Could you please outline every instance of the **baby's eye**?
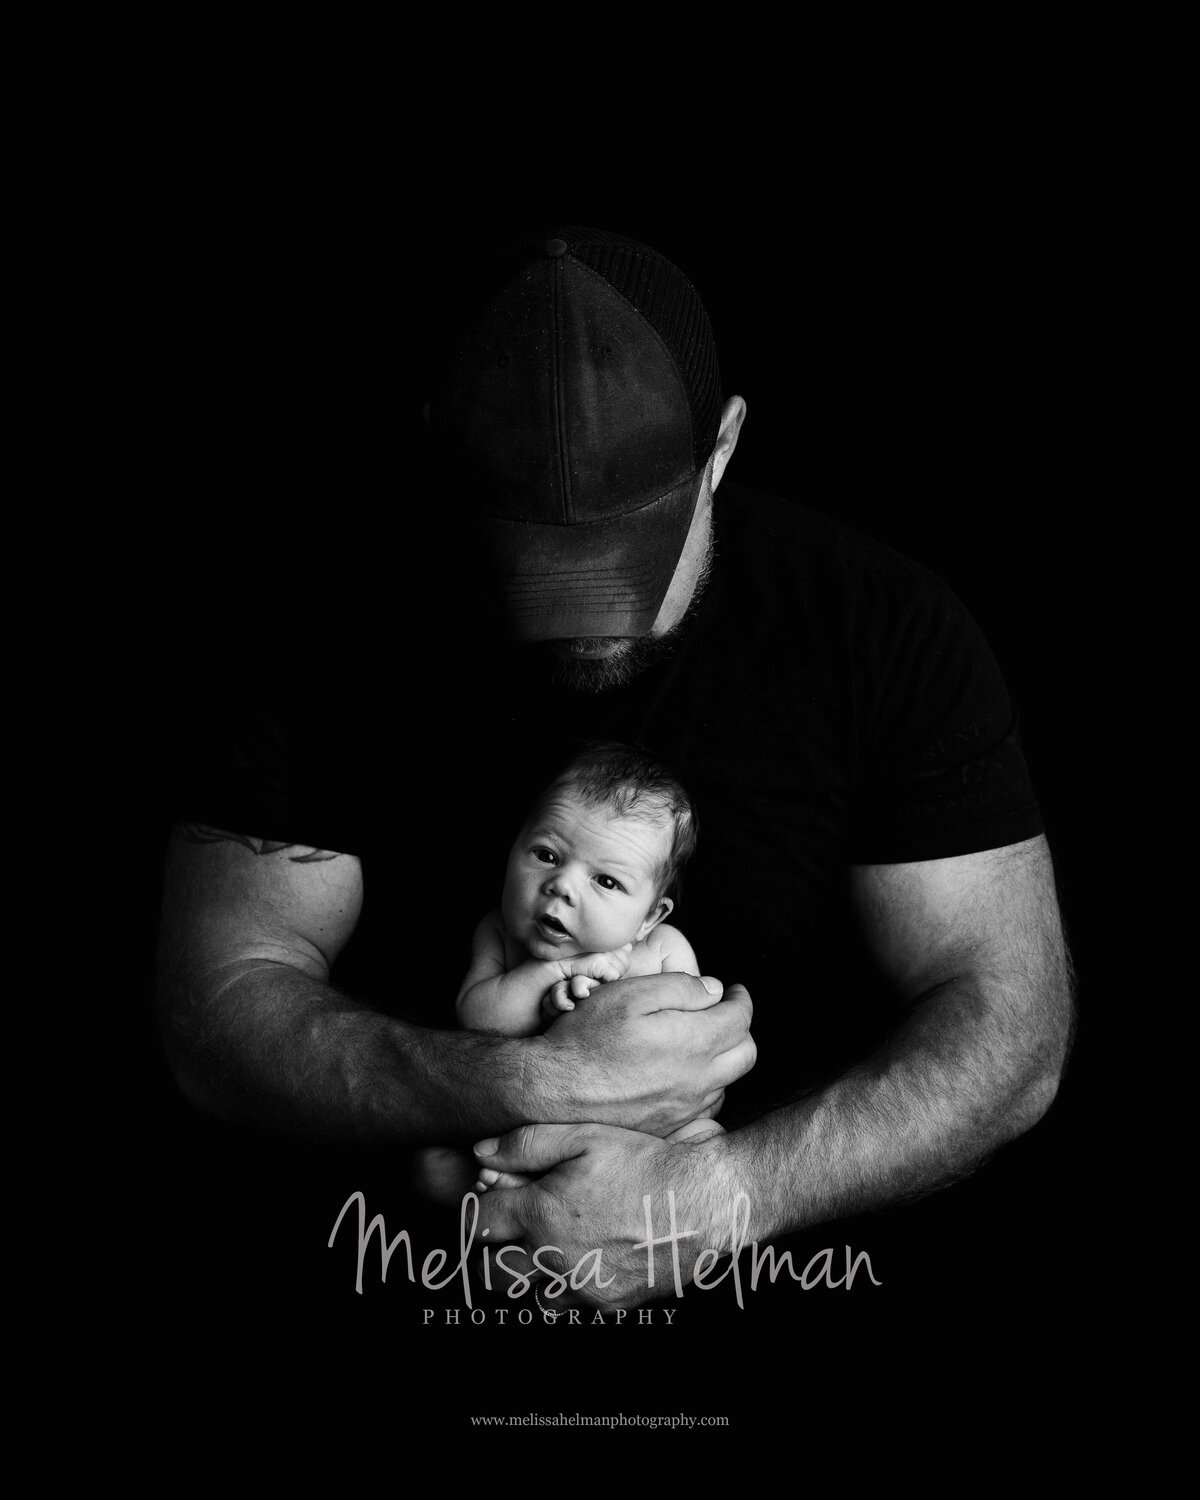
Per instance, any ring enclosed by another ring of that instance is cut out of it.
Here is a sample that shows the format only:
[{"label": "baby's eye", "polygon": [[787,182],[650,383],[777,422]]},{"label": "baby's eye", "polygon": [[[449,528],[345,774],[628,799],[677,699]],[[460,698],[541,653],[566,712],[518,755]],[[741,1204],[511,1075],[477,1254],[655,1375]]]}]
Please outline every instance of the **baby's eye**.
[{"label": "baby's eye", "polygon": [[548,848],[542,847],[537,847],[532,850],[533,857],[542,863],[553,864],[557,864],[557,857],[554,851]]},{"label": "baby's eye", "polygon": [[605,874],[601,874],[596,877],[597,882],[604,890],[622,890],[623,888],[617,880],[609,875]]}]

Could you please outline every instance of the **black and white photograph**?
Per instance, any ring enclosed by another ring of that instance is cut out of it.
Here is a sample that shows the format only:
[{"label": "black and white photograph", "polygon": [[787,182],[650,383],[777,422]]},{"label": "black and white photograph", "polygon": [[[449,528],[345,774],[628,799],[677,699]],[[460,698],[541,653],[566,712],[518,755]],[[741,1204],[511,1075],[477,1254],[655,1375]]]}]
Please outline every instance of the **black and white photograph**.
[{"label": "black and white photograph", "polygon": [[999,1420],[1059,1398],[1095,1361],[1094,1020],[1107,1007],[1085,725],[1093,711],[1084,588],[1091,569],[1076,454],[1087,438],[1069,204],[997,156],[967,175],[949,152],[919,168],[893,160],[738,196],[590,191],[587,179],[485,198],[427,168],[396,204],[323,170],[208,184],[162,277],[152,461],[173,493],[128,594],[127,734],[138,764],[136,1135],[129,1161],[153,1235],[124,1264],[129,1333],[148,1375],[144,1405],[261,1414],[290,1434],[326,1421],[334,1435],[384,1421],[398,1444],[453,1443],[500,1429],[672,1433],[723,1428],[748,1444],[813,1444],[836,1415],[870,1433],[875,1414],[993,1404]]}]

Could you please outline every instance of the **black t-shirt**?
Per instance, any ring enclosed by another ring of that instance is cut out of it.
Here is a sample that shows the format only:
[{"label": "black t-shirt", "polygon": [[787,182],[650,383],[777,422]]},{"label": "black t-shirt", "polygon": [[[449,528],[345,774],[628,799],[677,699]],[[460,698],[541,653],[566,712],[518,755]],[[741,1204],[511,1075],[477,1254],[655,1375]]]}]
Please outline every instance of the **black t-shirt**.
[{"label": "black t-shirt", "polygon": [[846,898],[850,865],[936,859],[1014,843],[1043,831],[1017,735],[1017,716],[987,643],[953,593],[929,571],[829,518],[725,482],[715,497],[716,555],[712,581],[675,651],[622,689],[594,696],[552,685],[539,651],[509,652],[474,605],[475,585],[431,561],[421,587],[376,585],[349,626],[340,610],[324,629],[315,621],[301,671],[277,671],[256,659],[242,708],[217,716],[219,743],[179,808],[183,815],[251,835],[307,843],[358,855],[364,867],[364,915],[334,974],[335,982],[378,1008],[448,1028],[476,920],[498,903],[507,852],[533,798],[584,739],[640,742],[677,765],[696,803],[701,834],[673,920],[691,940],[705,972],[747,984],[754,1001],[759,1064],[727,1098],[727,1124],[788,1098],[869,1049],[895,1020],[891,1000],[860,952]]}]

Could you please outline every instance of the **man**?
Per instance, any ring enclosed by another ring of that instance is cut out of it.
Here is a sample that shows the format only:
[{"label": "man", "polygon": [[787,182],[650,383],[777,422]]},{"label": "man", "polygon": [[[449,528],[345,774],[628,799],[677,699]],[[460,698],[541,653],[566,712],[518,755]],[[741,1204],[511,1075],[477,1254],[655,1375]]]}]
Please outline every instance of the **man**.
[{"label": "man", "polygon": [[[599,1249],[604,1271],[582,1294],[624,1306],[670,1291],[673,1266],[664,1246],[647,1278],[645,1198],[663,1235],[672,1193],[685,1283],[701,1250],[730,1250],[739,1201],[759,1242],[924,1192],[966,1172],[1042,1116],[1054,1096],[1070,1029],[1069,979],[1049,857],[1016,738],[1014,715],[990,654],[952,594],[914,565],[817,517],[725,483],[747,408],[738,396],[723,401],[708,321],[689,283],[655,252],[615,235],[564,228],[539,243],[503,278],[457,350],[434,405],[431,475],[451,524],[430,557],[455,557],[454,599],[475,602],[470,630],[407,658],[385,691],[434,715],[408,726],[406,751],[381,752],[378,709],[336,738],[281,730],[267,747],[239,752],[240,774],[194,799],[170,851],[163,940],[166,1037],[181,1088],[206,1110],[321,1137],[392,1143],[474,1140],[480,1166],[539,1175],[530,1186],[485,1194],[480,1227],[570,1267]],[[497,893],[480,849],[502,864],[514,820],[572,742],[591,736],[641,741],[678,762],[700,809],[701,846],[678,918],[706,969],[738,984],[667,975],[615,983],[531,1042],[450,1030],[465,941]],[[722,1102],[726,1133],[684,1150],[661,1138]],[[408,638],[428,647],[429,600],[409,600]],[[495,820],[480,827],[480,784]],[[499,643],[499,616],[520,647]]]}]

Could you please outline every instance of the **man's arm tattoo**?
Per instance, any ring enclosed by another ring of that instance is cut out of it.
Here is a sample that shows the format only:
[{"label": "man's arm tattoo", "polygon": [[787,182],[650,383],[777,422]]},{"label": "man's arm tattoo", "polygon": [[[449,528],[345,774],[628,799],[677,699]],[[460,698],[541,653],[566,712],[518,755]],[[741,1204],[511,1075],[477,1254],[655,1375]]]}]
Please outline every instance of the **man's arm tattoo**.
[{"label": "man's arm tattoo", "polygon": [[288,856],[291,862],[308,863],[332,860],[338,858],[340,854],[299,844],[247,837],[232,832],[194,823],[179,824],[178,832],[185,841],[200,844],[223,842],[235,842],[250,850],[256,856],[268,855],[295,848],[309,849],[306,853]]}]

